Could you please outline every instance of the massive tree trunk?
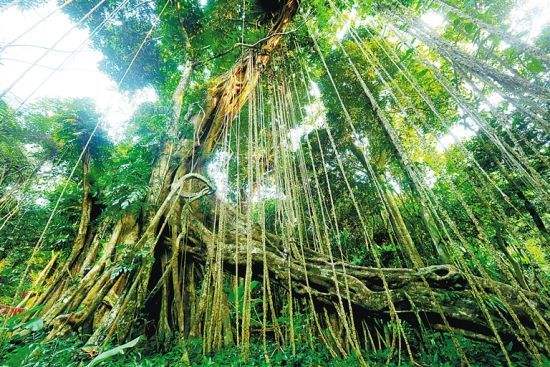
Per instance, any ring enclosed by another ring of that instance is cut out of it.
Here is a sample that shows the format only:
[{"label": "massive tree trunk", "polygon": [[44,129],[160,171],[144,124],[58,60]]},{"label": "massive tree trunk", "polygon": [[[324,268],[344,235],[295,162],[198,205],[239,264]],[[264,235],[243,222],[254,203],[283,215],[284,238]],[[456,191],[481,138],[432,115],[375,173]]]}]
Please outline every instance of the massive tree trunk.
[{"label": "massive tree trunk", "polygon": [[[263,39],[258,49],[251,49],[243,55],[232,69],[220,78],[208,92],[204,109],[192,118],[198,140],[178,140],[176,136],[177,126],[181,113],[182,99],[192,71],[192,64],[187,64],[183,71],[180,82],[174,94],[174,113],[169,129],[169,141],[164,145],[161,156],[153,168],[148,198],[149,210],[138,216],[129,214],[118,220],[100,251],[97,247],[99,242],[87,241],[87,234],[92,232],[89,218],[90,208],[86,196],[83,201],[81,222],[69,259],[50,280],[45,291],[34,300],[26,300],[25,305],[47,304],[38,314],[52,327],[49,338],[61,335],[72,329],[91,327],[93,331],[88,343],[95,345],[113,338],[124,339],[132,333],[138,316],[146,303],[151,302],[150,288],[160,283],[163,295],[159,310],[153,311],[153,319],[158,318],[158,334],[169,335],[171,331],[167,320],[168,308],[175,308],[177,329],[185,329],[185,319],[182,310],[190,306],[185,305],[180,295],[193,292],[185,282],[191,282],[175,264],[180,264],[179,251],[184,229],[179,220],[185,205],[212,191],[202,176],[193,173],[204,169],[193,159],[202,154],[208,154],[214,149],[220,136],[239,112],[254,89],[273,52],[280,43],[286,30],[298,7],[298,0],[287,0],[268,35]],[[87,265],[85,270],[77,260],[83,253],[88,254],[81,260]],[[171,269],[172,281],[169,285],[166,269]],[[65,276],[68,271],[74,277],[70,283]],[[163,240],[167,233],[171,233],[171,242]],[[117,244],[125,244],[123,251],[116,250]],[[170,302],[168,295],[179,298]],[[181,157],[179,163],[173,164],[177,157]],[[184,275],[183,281],[176,277]],[[108,227],[104,223],[100,228]]]}]

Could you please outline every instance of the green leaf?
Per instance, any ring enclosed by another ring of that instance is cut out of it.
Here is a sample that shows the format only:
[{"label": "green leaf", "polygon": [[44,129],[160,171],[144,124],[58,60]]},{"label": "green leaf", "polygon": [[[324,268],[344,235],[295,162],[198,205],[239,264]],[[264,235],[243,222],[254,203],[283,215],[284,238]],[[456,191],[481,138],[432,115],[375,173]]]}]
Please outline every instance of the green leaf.
[{"label": "green leaf", "polygon": [[465,31],[469,34],[473,34],[476,30],[476,26],[472,23],[469,22],[464,25],[464,27]]},{"label": "green leaf", "polygon": [[544,67],[541,61],[537,59],[533,59],[527,64],[527,68],[530,72],[534,73],[538,73],[543,72],[545,68]]},{"label": "green leaf", "polygon": [[418,74],[418,78],[422,78],[423,77],[428,73],[428,69],[423,69],[419,71]]},{"label": "green leaf", "polygon": [[119,346],[115,347],[96,356],[86,367],[92,367],[105,360],[114,356],[118,354],[124,354],[124,350],[130,348],[135,347],[143,338],[143,336],[138,336],[138,337],[129,342]]}]

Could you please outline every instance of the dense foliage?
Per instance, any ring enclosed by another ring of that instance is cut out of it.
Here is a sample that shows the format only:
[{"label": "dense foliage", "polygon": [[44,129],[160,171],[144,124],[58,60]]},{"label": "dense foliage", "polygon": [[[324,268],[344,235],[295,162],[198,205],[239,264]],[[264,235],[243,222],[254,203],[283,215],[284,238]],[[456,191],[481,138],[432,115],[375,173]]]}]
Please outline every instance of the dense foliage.
[{"label": "dense foliage", "polygon": [[[0,366],[183,365],[442,365],[545,365],[550,354],[549,302],[548,122],[550,99],[550,27],[544,28],[533,40],[501,23],[522,4],[509,0],[363,1],[167,0],[75,0],[58,3],[73,20],[90,30],[91,42],[105,57],[99,66],[127,92],[152,86],[160,99],[139,106],[120,141],[112,141],[92,101],[83,99],[44,100],[17,107],[0,103]],[[11,6],[40,6],[16,0]]]}]

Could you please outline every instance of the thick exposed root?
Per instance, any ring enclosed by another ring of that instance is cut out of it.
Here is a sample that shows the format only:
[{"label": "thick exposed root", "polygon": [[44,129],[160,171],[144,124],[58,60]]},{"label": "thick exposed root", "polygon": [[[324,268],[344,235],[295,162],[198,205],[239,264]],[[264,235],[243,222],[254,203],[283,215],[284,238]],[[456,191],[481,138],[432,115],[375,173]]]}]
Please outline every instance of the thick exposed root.
[{"label": "thick exposed root", "polygon": [[[305,297],[311,294],[316,301],[328,305],[337,305],[338,297],[333,268],[335,268],[339,289],[346,289],[345,283],[350,292],[342,292],[341,296],[350,300],[359,317],[390,316],[390,308],[382,279],[387,283],[392,301],[401,318],[412,320],[422,319],[427,325],[436,329],[451,329],[460,332],[466,336],[481,339],[492,339],[494,335],[476,297],[475,289],[482,289],[488,298],[481,301],[487,305],[499,333],[507,339],[514,339],[514,330],[510,330],[510,311],[515,314],[534,340],[539,340],[541,347],[550,334],[546,320],[550,319],[549,300],[545,296],[512,287],[506,284],[484,278],[466,275],[452,265],[437,265],[417,269],[373,268],[352,265],[341,262],[333,264],[325,257],[309,250],[304,258],[294,257],[284,250],[284,245],[271,236],[266,255],[270,278],[279,282],[279,286],[287,287],[289,268],[292,280],[292,291],[296,295]],[[240,267],[246,267],[246,245],[236,246],[234,240],[229,240],[224,243],[216,242],[211,232],[196,219],[190,226],[190,238],[192,242],[184,249],[199,259],[205,259],[208,246],[223,246],[223,259],[228,271],[234,271],[236,258]],[[262,278],[264,256],[261,241],[252,241],[252,265],[255,277]],[[544,331],[534,326],[543,323]],[[505,298],[500,301],[497,294]],[[503,304],[511,306],[509,311]],[[445,326],[444,318],[449,323]]]}]

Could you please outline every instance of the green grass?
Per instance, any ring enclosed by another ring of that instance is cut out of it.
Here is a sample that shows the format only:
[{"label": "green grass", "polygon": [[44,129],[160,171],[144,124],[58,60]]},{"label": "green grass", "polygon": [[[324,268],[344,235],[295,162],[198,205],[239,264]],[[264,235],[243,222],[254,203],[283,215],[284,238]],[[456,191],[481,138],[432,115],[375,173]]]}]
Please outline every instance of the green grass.
[{"label": "green grass", "polygon": [[[349,367],[359,366],[358,360],[353,355],[343,359],[334,359],[320,343],[315,343],[313,349],[306,343],[297,343],[295,355],[289,348],[281,348],[271,342],[267,347],[270,364],[266,363],[263,347],[261,341],[253,341],[250,358],[246,361],[242,359],[238,348],[234,347],[222,349],[215,353],[203,355],[200,338],[186,341],[185,348],[182,342],[172,346],[164,353],[158,352],[160,346],[151,340],[144,340],[134,347],[126,349],[123,354],[114,355],[94,365],[114,367],[131,366],[139,367],[186,366],[183,358],[185,349],[192,366],[321,366]],[[19,367],[87,367],[93,359],[81,350],[83,340],[75,336],[43,342],[44,333],[40,331],[19,339],[4,343],[0,348],[0,366]],[[414,360],[424,366],[459,366],[461,359],[449,337],[436,333],[424,335],[427,339],[422,351],[418,351]],[[505,366],[504,358],[497,348],[490,345],[475,342],[465,339],[458,339],[472,366]],[[406,353],[403,349],[400,355],[394,353],[389,357],[389,350],[384,349],[374,352],[365,352],[364,356],[370,366],[412,366]],[[524,353],[510,353],[515,366],[536,366]],[[411,340],[413,348],[416,341]],[[550,365],[546,362],[545,367]]]}]

